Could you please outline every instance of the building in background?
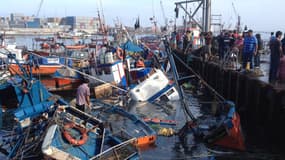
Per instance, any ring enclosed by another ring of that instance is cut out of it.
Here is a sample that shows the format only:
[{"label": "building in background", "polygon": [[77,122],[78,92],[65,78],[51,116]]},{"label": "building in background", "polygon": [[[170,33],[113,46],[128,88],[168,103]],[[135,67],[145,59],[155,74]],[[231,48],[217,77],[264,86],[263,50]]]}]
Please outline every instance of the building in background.
[{"label": "building in background", "polygon": [[24,14],[20,13],[11,13],[10,16],[10,20],[9,24],[10,28],[25,28],[26,26],[25,22],[25,18]]},{"label": "building in background", "polygon": [[74,30],[76,29],[79,30],[98,30],[99,26],[99,19],[94,17],[83,17],[71,16],[67,16],[69,17],[65,17],[61,22],[62,25],[69,25],[73,31]]},{"label": "building in background", "polygon": [[9,18],[4,17],[0,17],[0,29],[9,28]]}]

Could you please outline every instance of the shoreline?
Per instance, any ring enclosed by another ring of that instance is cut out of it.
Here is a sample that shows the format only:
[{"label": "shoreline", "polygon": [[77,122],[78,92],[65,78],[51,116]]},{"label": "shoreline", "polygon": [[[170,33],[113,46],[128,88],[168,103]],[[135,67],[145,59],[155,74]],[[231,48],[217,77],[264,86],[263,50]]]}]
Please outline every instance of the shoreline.
[{"label": "shoreline", "polygon": [[[54,35],[59,32],[63,32],[67,30],[59,28],[5,28],[7,29],[2,29],[0,30],[0,34],[5,34],[7,36],[22,36],[39,35],[44,35],[42,36],[49,35]],[[95,31],[89,30],[85,30],[88,32],[92,33]]]}]

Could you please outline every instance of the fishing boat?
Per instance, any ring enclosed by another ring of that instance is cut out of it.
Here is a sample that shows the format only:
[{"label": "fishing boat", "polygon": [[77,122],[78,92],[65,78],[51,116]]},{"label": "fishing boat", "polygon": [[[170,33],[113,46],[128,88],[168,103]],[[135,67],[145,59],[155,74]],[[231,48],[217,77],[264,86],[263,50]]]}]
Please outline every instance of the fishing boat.
[{"label": "fishing boat", "polygon": [[85,45],[81,45],[77,44],[79,45],[65,45],[65,48],[68,49],[83,49],[88,47]]},{"label": "fishing boat", "polygon": [[[200,92],[203,93],[203,88],[207,88],[212,93],[214,97],[220,101],[219,105],[217,107],[213,107],[215,111],[214,110],[212,114],[205,112],[210,116],[206,116],[198,120],[193,114],[189,108],[191,100],[187,103],[184,92],[183,92],[181,87],[179,87],[178,92],[181,98],[181,102],[186,118],[186,122],[184,126],[179,130],[178,134],[181,139],[185,139],[185,138],[190,130],[192,131],[195,137],[203,139],[205,143],[212,145],[217,145],[232,149],[243,151],[245,150],[245,145],[241,128],[240,120],[239,115],[235,108],[235,104],[232,102],[227,100],[219,94],[208,84],[188,66],[175,54],[171,54],[171,50],[169,47],[169,43],[165,40],[164,42],[166,47],[172,69],[173,69],[173,76],[178,87],[180,79],[175,65],[174,56],[180,62],[188,69],[189,69],[196,78],[195,81],[192,77],[192,82],[196,84],[200,84]],[[212,116],[216,114],[218,116]]]},{"label": "fishing boat", "polygon": [[56,111],[54,120],[56,123],[49,127],[42,145],[42,151],[46,157],[56,159],[69,159],[67,158],[76,159],[80,159],[84,160],[89,159],[94,156],[100,153],[103,145],[103,140],[105,132],[102,121],[75,108],[71,107],[67,107],[65,108],[61,108]]},{"label": "fishing boat", "polygon": [[138,159],[138,153],[133,145],[137,140],[133,138],[126,141],[117,136],[113,134],[103,125],[109,121],[103,121],[91,114],[88,114],[77,109],[71,106],[62,106],[55,112],[55,124],[51,125],[48,130],[45,137],[44,141],[42,145],[42,151],[47,158],[58,159],[80,159],[84,160],[95,159],[108,159],[110,158],[119,160],[124,159]]},{"label": "fishing boat", "polygon": [[70,90],[78,87],[81,83],[82,76],[78,73],[73,71],[66,68],[60,68],[54,73],[53,78],[55,82],[55,86],[53,86],[54,90]]},{"label": "fishing boat", "polygon": [[[32,63],[34,66],[31,71],[32,71],[32,74],[49,75],[53,74],[55,73],[57,69],[61,68],[63,63],[65,63],[63,58],[52,56],[48,56],[50,57],[31,58],[33,59],[25,63],[27,64],[23,63],[24,68],[25,67],[27,67],[30,65],[26,63]],[[20,67],[16,64],[10,64],[9,67],[10,72],[14,75],[17,74],[21,74]],[[34,57],[33,55],[32,57]]]},{"label": "fishing boat", "polygon": [[41,152],[39,152],[38,148],[42,142],[43,135],[58,105],[63,105],[68,104],[63,99],[48,92],[46,88],[42,85],[40,81],[33,78],[31,75],[27,74],[26,68],[21,67],[21,65],[15,57],[15,55],[10,52],[8,54],[1,52],[13,60],[20,66],[23,73],[18,76],[10,76],[5,79],[1,76],[0,93],[0,122],[0,157],[5,157],[5,159],[33,159],[41,157]]},{"label": "fishing boat", "polygon": [[127,140],[135,138],[136,140],[133,144],[137,146],[144,146],[152,144],[154,144],[156,140],[156,132],[147,124],[141,119],[139,118],[135,115],[129,112],[125,111],[125,109],[119,106],[107,104],[99,100],[93,99],[92,102],[92,106],[91,115],[98,118],[107,121],[105,122],[109,124],[109,129],[111,133],[123,139]]},{"label": "fishing boat", "polygon": [[42,146],[42,151],[47,158],[58,159],[80,159],[84,160],[95,159],[109,159],[109,158],[118,160],[125,159],[133,160],[138,159],[138,153],[134,145],[138,140],[135,138],[131,138],[126,140],[121,138],[116,135],[111,133],[110,129],[105,127],[104,123],[109,123],[109,121],[103,121],[93,114],[88,114],[79,110],[75,108],[71,106],[60,106],[55,113],[54,124],[50,126],[45,136]]},{"label": "fishing boat", "polygon": [[177,91],[173,83],[169,81],[169,80],[163,72],[159,69],[154,69],[152,74],[148,76],[146,74],[147,78],[146,77],[145,80],[138,84],[133,88],[130,91],[130,95],[133,100],[138,101],[146,101],[153,102],[156,100],[162,99],[168,101],[170,101],[179,100],[179,96]]}]

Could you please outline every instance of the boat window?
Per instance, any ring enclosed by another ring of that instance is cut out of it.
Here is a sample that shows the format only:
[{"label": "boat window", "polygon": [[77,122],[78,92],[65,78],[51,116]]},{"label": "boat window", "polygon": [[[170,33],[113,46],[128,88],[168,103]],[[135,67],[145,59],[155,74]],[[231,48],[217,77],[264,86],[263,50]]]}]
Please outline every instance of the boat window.
[{"label": "boat window", "polygon": [[173,92],[174,94],[174,90],[172,89],[168,91],[166,95],[168,96],[172,94]]}]

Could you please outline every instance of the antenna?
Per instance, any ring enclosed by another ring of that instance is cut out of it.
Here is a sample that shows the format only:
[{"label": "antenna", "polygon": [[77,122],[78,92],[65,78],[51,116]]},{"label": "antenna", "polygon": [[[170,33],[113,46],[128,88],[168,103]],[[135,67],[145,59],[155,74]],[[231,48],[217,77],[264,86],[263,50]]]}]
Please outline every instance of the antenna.
[{"label": "antenna", "polygon": [[160,0],[160,4],[163,16],[164,22],[165,20],[165,28],[163,29],[167,30],[168,28],[168,19],[166,17],[163,5],[162,0]]}]

